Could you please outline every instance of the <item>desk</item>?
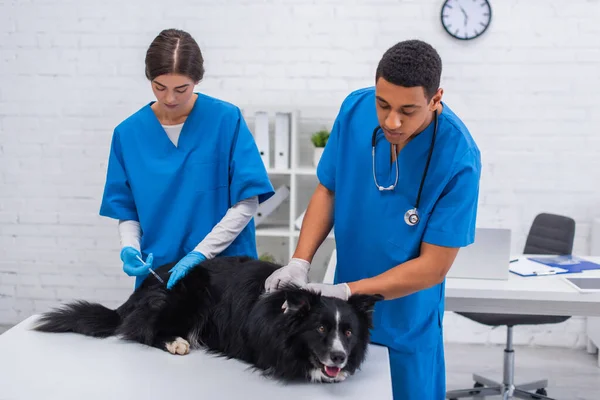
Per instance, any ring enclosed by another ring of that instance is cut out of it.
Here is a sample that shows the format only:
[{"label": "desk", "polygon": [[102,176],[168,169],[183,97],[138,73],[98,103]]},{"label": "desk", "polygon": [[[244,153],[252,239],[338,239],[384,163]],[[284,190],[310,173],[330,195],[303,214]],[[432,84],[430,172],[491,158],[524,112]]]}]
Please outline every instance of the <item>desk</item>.
[{"label": "desk", "polygon": [[[600,316],[600,292],[594,293],[581,293],[561,279],[566,275],[559,275],[528,277],[522,277],[509,272],[509,279],[505,280],[446,278],[446,299],[445,306],[447,311],[454,311],[517,314],[590,316]],[[336,251],[334,249],[325,274],[324,282],[332,283],[334,278],[336,262]],[[600,270],[590,270],[573,275],[582,276],[600,276]],[[600,263],[600,257],[584,257],[589,260]]]},{"label": "desk", "polygon": [[[509,279],[505,280],[472,279],[458,278],[446,278],[445,311],[452,311],[516,314],[557,315],[564,315],[594,317],[600,317],[600,292],[594,293],[581,293],[567,283],[563,281],[563,277],[571,274],[533,277],[522,277],[509,272]],[[596,336],[591,337],[590,351],[595,351],[600,344],[600,321],[591,319],[589,331],[594,332]],[[336,263],[336,252],[334,249],[326,271],[324,281],[329,283],[333,282]],[[600,270],[590,270],[572,275],[578,276],[600,276]],[[590,257],[586,256],[582,258],[600,263],[600,257]],[[596,329],[591,328],[593,324],[599,325]]]},{"label": "desk", "polygon": [[58,400],[75,399],[79,400],[110,399],[144,400],[157,399],[258,399],[262,400],[281,399],[293,400],[298,399],[336,399],[359,400],[368,398],[392,400],[392,395],[388,355],[386,347],[371,345],[363,368],[345,381],[337,384],[298,384],[284,385],[247,370],[247,364],[210,355],[200,350],[196,350],[185,356],[175,356],[163,351],[136,343],[126,342],[113,337],[106,339],[98,339],[75,334],[53,334],[26,330],[38,316],[32,316],[0,336],[0,398],[4,400],[39,399]]},{"label": "desk", "polygon": [[[600,292],[594,293],[580,293],[562,279],[572,274],[531,277],[522,277],[510,272],[508,280],[495,280],[450,278],[446,278],[446,310],[453,311],[518,314],[555,315],[588,316],[600,316]],[[571,275],[575,276],[600,276],[600,270],[591,270]],[[584,257],[591,261],[600,262],[600,257]]]},{"label": "desk", "polygon": [[[600,317],[588,317],[586,323],[586,332],[588,339],[587,348],[589,353],[593,354],[598,352],[598,365],[600,368],[600,352],[597,351],[600,346]],[[600,254],[600,218],[595,218],[592,223],[590,242],[590,250],[591,254]]]}]

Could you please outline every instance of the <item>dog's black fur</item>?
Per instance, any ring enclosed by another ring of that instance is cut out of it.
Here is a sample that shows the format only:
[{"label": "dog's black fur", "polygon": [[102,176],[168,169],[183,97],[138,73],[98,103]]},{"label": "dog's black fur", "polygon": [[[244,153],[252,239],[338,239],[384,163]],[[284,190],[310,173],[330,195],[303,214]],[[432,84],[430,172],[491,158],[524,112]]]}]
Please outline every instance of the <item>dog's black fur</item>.
[{"label": "dog's black fur", "polygon": [[[244,361],[269,376],[286,381],[295,379],[329,382],[340,381],[355,372],[364,361],[369,340],[369,330],[372,326],[371,314],[375,304],[382,296],[354,295],[347,301],[322,296],[304,289],[287,287],[267,295],[264,291],[264,281],[279,265],[244,257],[221,257],[206,261],[194,268],[169,291],[151,274],[126,302],[115,310],[84,301],[77,301],[43,314],[33,330],[49,332],[72,332],[95,337],[117,336],[178,354],[186,354],[190,348],[204,347],[209,352]],[[173,263],[155,269],[166,284]],[[286,302],[285,312],[281,306]]]}]

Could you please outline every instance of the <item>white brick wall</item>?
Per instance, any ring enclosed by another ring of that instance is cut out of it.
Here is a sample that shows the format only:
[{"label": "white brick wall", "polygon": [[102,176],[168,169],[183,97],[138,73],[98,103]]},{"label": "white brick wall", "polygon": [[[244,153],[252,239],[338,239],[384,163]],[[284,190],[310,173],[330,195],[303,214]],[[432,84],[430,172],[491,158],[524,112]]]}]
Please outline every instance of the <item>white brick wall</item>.
[{"label": "white brick wall", "polygon": [[[587,254],[591,219],[600,214],[600,174],[597,95],[600,91],[600,1],[564,0],[493,1],[493,23],[486,35],[470,43],[455,41],[445,34],[438,20],[442,1],[356,0],[203,1],[107,1],[9,0],[0,3],[0,285],[0,324],[12,324],[60,302],[79,296],[115,305],[126,297],[133,282],[121,272],[115,222],[97,217],[112,127],[153,97],[143,73],[144,50],[162,28],[177,27],[188,30],[198,39],[206,59],[206,77],[198,89],[242,106],[291,105],[301,109],[306,124],[321,120],[330,123],[339,104],[350,90],[373,83],[374,69],[383,51],[399,40],[416,37],[436,45],[444,61],[443,84],[446,102],[465,120],[481,147],[484,165],[479,225],[508,227],[514,229],[514,251],[522,249],[529,224],[539,211],[566,213],[577,219],[576,253]],[[472,326],[452,315],[447,315],[447,338],[492,342],[496,334],[476,327],[471,335],[463,334]],[[531,330],[521,330],[525,342],[561,343],[560,335],[540,335]],[[580,318],[542,332],[567,332],[579,338],[583,331]],[[567,343],[580,346],[580,338]]]}]

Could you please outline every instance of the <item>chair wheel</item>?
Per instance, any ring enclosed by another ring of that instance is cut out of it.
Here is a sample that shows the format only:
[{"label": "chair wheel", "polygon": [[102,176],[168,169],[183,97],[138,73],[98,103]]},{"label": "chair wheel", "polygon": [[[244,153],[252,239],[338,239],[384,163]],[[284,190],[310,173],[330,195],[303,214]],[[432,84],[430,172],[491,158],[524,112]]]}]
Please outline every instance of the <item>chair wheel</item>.
[{"label": "chair wheel", "polygon": [[[473,390],[469,392],[470,395],[475,396],[479,394],[481,392],[478,390]],[[474,387],[475,389],[478,388],[484,387],[484,385],[478,382],[475,382]]]},{"label": "chair wheel", "polygon": [[543,396],[547,396],[547,391],[543,388],[539,388],[541,389],[537,389],[535,393]]}]

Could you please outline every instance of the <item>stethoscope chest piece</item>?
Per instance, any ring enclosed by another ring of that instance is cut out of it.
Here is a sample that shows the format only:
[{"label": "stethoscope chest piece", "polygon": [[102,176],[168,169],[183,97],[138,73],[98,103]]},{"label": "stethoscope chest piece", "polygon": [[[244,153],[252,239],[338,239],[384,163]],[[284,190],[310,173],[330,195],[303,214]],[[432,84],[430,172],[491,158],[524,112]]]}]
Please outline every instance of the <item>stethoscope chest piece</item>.
[{"label": "stethoscope chest piece", "polygon": [[414,208],[407,211],[404,216],[404,220],[406,224],[410,226],[414,226],[418,224],[420,220],[419,214],[417,209],[415,208]]}]

